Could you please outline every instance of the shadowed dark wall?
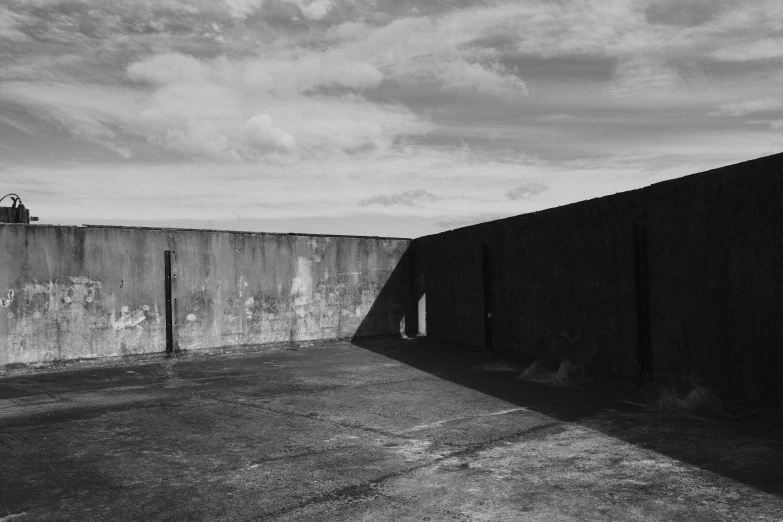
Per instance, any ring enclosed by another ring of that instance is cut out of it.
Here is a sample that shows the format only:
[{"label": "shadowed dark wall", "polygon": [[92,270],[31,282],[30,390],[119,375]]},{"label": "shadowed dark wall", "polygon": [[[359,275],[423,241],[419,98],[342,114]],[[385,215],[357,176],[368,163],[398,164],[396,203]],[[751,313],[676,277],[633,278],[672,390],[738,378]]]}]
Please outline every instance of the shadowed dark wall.
[{"label": "shadowed dark wall", "polygon": [[[406,300],[395,292],[383,291],[389,281],[409,245],[409,239],[223,232],[168,229],[0,225],[0,367],[70,359],[164,351],[166,345],[164,251],[174,251],[172,297],[176,302],[175,340],[180,349],[192,350],[230,346],[398,334]],[[372,306],[384,313],[362,323]]]},{"label": "shadowed dark wall", "polygon": [[[416,239],[413,244],[420,288],[427,296],[427,336],[484,350],[490,340],[494,351],[527,359],[577,360],[595,373],[639,377],[642,361],[647,360],[647,373],[656,380],[707,384],[719,388],[726,396],[778,402],[783,399],[783,356],[779,323],[783,314],[782,285],[783,271],[783,155],[779,154],[658,184],[646,188]],[[640,284],[635,262],[645,255],[634,246],[634,225],[646,232],[646,278],[650,294],[643,297],[649,308],[648,354],[638,336],[637,293]],[[492,318],[491,338],[486,340],[485,279],[490,286]]]}]

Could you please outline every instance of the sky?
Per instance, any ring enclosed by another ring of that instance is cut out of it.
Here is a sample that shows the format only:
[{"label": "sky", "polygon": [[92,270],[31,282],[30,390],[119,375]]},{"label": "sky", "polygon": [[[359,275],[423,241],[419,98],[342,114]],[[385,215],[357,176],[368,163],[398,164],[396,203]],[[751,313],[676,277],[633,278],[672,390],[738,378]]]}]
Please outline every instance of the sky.
[{"label": "sky", "polygon": [[779,0],[614,0],[481,1],[459,0],[3,0],[0,4],[0,192],[17,192],[43,224],[110,224],[415,237],[618,192],[783,151],[783,3]]}]

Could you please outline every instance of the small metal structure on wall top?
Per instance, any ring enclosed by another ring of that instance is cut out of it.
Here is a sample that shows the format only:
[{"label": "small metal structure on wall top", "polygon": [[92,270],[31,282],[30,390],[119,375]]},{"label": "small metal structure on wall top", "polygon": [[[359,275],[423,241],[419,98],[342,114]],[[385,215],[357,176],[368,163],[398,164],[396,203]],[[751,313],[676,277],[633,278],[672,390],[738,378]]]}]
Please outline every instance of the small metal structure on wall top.
[{"label": "small metal structure on wall top", "polygon": [[38,221],[39,217],[31,217],[29,211],[22,202],[21,197],[14,193],[10,193],[0,198],[0,202],[9,197],[12,201],[12,207],[0,207],[0,223],[28,224],[32,221]]}]

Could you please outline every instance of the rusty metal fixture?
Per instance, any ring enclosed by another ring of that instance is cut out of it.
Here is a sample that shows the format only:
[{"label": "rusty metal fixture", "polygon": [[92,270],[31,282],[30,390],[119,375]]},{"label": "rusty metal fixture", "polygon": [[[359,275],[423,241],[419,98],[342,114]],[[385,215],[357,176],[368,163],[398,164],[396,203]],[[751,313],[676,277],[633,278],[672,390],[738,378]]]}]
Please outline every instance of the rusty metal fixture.
[{"label": "rusty metal fixture", "polygon": [[38,221],[39,217],[32,217],[29,215],[29,211],[22,202],[21,198],[18,194],[10,193],[0,198],[0,202],[9,197],[10,197],[13,202],[11,207],[0,207],[0,223],[5,223],[28,224],[32,221]]}]

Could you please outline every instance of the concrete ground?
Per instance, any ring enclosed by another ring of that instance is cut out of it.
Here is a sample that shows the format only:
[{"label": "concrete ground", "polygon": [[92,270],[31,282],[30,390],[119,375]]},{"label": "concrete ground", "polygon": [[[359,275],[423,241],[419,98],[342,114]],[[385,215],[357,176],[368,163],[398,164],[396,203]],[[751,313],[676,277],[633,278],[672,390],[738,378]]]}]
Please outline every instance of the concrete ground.
[{"label": "concrete ground", "polygon": [[517,380],[519,369],[484,356],[403,340],[354,344],[345,343],[234,356],[181,358],[168,365],[162,360],[131,365],[85,366],[56,371],[25,372],[0,378],[0,520],[370,520],[470,521],[539,520],[783,520],[783,439],[776,428],[731,417],[713,418],[665,416],[642,406],[638,391],[628,386],[589,383],[563,388]]}]

